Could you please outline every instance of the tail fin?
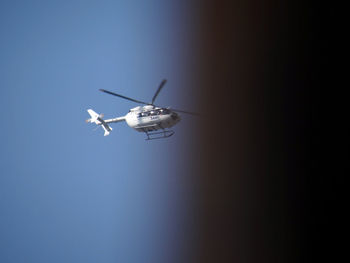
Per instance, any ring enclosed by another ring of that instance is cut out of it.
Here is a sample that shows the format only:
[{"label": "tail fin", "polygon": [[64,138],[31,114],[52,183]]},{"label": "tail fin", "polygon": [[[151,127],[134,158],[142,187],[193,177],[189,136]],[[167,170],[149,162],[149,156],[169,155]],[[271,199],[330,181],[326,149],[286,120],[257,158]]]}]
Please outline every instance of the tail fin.
[{"label": "tail fin", "polygon": [[98,121],[98,117],[99,119],[100,115],[96,113],[96,112],[91,109],[88,109],[87,111],[91,117],[90,119],[86,120],[86,122],[96,123],[98,125],[101,123],[99,122]]},{"label": "tail fin", "polygon": [[112,130],[112,128],[101,118],[103,118],[103,114],[98,114],[91,109],[88,109],[87,111],[91,117],[91,118],[86,120],[86,122],[95,123],[97,125],[101,125],[105,132],[104,135],[105,136],[109,135]]}]

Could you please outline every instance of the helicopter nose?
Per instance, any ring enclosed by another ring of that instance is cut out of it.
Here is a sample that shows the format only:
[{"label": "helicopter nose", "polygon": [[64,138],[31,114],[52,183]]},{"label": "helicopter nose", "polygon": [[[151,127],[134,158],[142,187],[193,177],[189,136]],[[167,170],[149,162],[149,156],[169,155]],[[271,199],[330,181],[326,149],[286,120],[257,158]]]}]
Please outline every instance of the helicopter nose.
[{"label": "helicopter nose", "polygon": [[171,114],[171,117],[174,121],[179,120],[180,120],[180,118],[178,114],[174,112]]}]

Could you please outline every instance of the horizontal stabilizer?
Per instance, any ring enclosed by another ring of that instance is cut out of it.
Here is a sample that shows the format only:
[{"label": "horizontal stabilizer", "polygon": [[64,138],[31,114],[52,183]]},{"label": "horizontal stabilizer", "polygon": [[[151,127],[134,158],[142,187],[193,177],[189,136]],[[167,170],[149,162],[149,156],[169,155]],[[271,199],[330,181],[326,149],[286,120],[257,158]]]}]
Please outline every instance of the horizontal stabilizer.
[{"label": "horizontal stabilizer", "polygon": [[103,114],[99,114],[92,110],[93,109],[88,109],[87,111],[91,117],[90,119],[86,120],[86,122],[95,123],[97,125],[101,125],[105,132],[104,135],[105,136],[109,135],[112,130],[112,128],[101,118],[103,118]]},{"label": "horizontal stabilizer", "polygon": [[105,132],[104,135],[105,136],[109,135],[112,130],[112,129],[108,124],[104,123],[102,123],[102,126]]}]

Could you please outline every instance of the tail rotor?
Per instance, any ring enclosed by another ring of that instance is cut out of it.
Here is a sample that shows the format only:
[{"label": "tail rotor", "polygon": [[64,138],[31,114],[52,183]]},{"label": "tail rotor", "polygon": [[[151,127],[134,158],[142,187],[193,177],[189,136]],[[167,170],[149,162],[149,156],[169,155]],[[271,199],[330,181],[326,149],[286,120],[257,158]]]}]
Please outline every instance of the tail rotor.
[{"label": "tail rotor", "polygon": [[112,130],[112,128],[103,120],[104,114],[99,114],[95,112],[91,109],[87,109],[88,112],[91,117],[91,118],[86,120],[86,123],[94,123],[97,125],[98,125],[96,129],[101,125],[105,132],[104,135],[105,136],[109,135]]}]

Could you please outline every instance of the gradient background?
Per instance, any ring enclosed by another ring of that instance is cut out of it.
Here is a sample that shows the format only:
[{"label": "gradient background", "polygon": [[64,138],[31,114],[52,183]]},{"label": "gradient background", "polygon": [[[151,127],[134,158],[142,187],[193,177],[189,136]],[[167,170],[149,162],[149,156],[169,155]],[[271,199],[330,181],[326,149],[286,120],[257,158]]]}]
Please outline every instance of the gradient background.
[{"label": "gradient background", "polygon": [[168,82],[156,102],[161,105],[196,111],[196,97],[191,88],[193,84],[189,78],[191,66],[191,49],[196,21],[190,13],[192,7],[183,1],[0,1],[0,84],[1,88],[0,105],[2,115],[0,165],[1,169],[0,186],[0,262],[179,262],[189,260],[187,255],[191,248],[191,238],[187,234],[192,227],[191,213],[195,186],[191,172],[192,144],[196,142],[190,137],[196,121],[193,117],[183,116],[182,122],[175,127],[176,135],[170,140],[145,141],[145,135],[132,130],[124,123],[113,125],[112,135],[104,138],[102,129],[94,130],[95,126],[86,124],[84,120],[90,117],[85,109],[91,108],[108,118],[125,115],[129,109],[138,105],[98,92],[99,87],[139,99],[150,101],[163,78],[167,78]]},{"label": "gradient background", "polygon": [[[325,44],[316,40],[318,20],[317,11],[312,4],[299,5],[294,1],[2,1],[0,7],[0,73],[2,124],[0,195],[0,262],[272,262],[297,262],[314,257],[313,246],[326,258],[331,255],[324,237],[328,234],[328,217],[325,211],[332,203],[331,186],[321,175],[312,176],[320,168],[316,163],[321,137],[318,128],[318,93],[310,89],[318,84],[317,77],[325,57],[319,54]],[[94,127],[85,123],[87,107],[104,114],[106,118],[123,115],[136,104],[97,92],[102,88],[142,100],[150,100],[163,77],[169,81],[157,99],[158,104],[202,112],[200,119],[187,116],[174,128],[177,134],[166,140],[146,142],[143,135],[122,124],[114,124],[111,136],[103,137],[103,130],[91,131]]]}]

